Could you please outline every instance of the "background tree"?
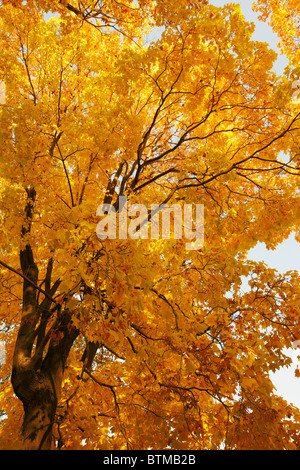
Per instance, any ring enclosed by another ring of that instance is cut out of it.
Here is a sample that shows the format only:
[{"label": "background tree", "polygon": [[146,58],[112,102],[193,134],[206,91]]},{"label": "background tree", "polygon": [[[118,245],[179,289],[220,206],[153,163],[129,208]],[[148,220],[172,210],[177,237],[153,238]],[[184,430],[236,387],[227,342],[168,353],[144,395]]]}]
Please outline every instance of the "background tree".
[{"label": "background tree", "polygon": [[[298,105],[291,101],[291,83],[270,71],[276,54],[263,43],[250,41],[254,26],[244,21],[238,6],[229,5],[220,10],[207,2],[175,1],[167,2],[96,2],[92,10],[83,2],[2,2],[0,74],[7,87],[6,104],[1,107],[1,197],[0,201],[1,233],[1,336],[7,343],[6,362],[2,367],[1,408],[6,417],[1,422],[1,447],[35,449],[164,449],[294,449],[299,447],[299,410],[275,395],[268,373],[290,362],[282,350],[299,337],[299,277],[294,271],[282,276],[262,263],[248,262],[246,252],[261,240],[272,249],[292,232],[299,223],[298,162],[290,144],[297,141],[299,118]],[[185,240],[97,239],[97,207],[106,201],[118,207],[119,195],[126,195],[130,204],[199,203],[205,206],[205,244],[201,250],[186,251]],[[162,28],[158,40],[147,35],[156,25]],[[59,11],[59,16],[45,21],[44,11]],[[243,291],[243,277],[249,277],[250,291]],[[22,424],[22,436],[16,440],[16,426]],[[291,156],[281,160],[283,149]]]}]

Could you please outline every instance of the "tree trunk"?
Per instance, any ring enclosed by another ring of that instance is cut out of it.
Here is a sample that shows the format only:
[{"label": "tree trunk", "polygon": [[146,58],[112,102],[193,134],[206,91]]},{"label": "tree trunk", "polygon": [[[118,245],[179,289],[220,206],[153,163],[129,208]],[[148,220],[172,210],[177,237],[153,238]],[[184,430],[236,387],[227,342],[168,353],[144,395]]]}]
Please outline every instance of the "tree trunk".
[{"label": "tree trunk", "polygon": [[22,431],[24,442],[24,448],[27,450],[47,450],[51,449],[52,429],[54,422],[56,410],[61,390],[61,385],[66,362],[70,349],[79,333],[79,331],[72,325],[70,313],[66,310],[61,316],[59,324],[55,330],[56,337],[51,340],[46,354],[44,358],[41,362],[41,369],[37,369],[40,363],[34,356],[30,357],[26,356],[18,346],[18,339],[15,351],[14,363],[11,380],[15,392],[18,398],[22,401],[24,409],[24,417]]},{"label": "tree trunk", "polygon": [[[25,449],[42,450],[51,449],[52,429],[61,388],[62,379],[67,358],[71,347],[79,332],[72,324],[71,314],[67,309],[61,310],[61,305],[57,304],[51,311],[52,297],[61,281],[56,281],[51,288],[51,275],[53,264],[51,259],[48,263],[47,272],[44,282],[47,296],[38,304],[37,289],[39,270],[35,262],[31,246],[28,242],[20,253],[20,263],[24,278],[23,285],[22,316],[15,346],[11,381],[17,397],[22,401],[24,409],[24,417],[22,431]],[[22,238],[30,233],[34,202],[36,194],[34,190],[29,188],[27,192],[28,198],[25,210],[26,222],[22,228]],[[52,326],[47,324],[52,320]]]},{"label": "tree trunk", "polygon": [[17,372],[13,368],[12,380],[13,386],[16,394],[23,404],[24,410],[24,416],[22,430],[25,450],[49,450],[51,447],[52,429],[57,405],[57,394],[50,379],[43,374],[35,371],[31,369]]},{"label": "tree trunk", "polygon": [[[66,362],[71,348],[79,332],[72,323],[72,314],[68,309],[64,309],[52,297],[60,284],[60,279],[56,280],[51,287],[51,276],[53,265],[52,259],[49,260],[45,280],[45,297],[39,304],[37,294],[38,288],[39,272],[30,243],[26,242],[24,248],[20,253],[20,263],[23,275],[23,285],[22,316],[15,346],[11,382],[16,395],[22,401],[24,409],[24,417],[22,431],[25,449],[38,450],[46,450],[51,448],[52,431]],[[31,224],[36,193],[33,188],[27,188],[27,201],[25,209],[25,219],[21,234],[24,239],[31,232]],[[92,353],[95,354],[96,349],[92,347]],[[51,308],[52,303],[56,305]]]}]

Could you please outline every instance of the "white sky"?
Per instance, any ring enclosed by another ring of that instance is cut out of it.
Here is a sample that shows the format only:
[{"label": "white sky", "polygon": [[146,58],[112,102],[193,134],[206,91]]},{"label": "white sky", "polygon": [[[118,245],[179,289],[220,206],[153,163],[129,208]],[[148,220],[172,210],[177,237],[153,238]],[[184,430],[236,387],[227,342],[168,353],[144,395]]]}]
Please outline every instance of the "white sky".
[{"label": "white sky", "polygon": [[[257,261],[263,261],[273,268],[277,269],[280,273],[284,273],[289,270],[295,270],[300,271],[300,250],[299,243],[296,242],[292,235],[290,238],[280,245],[276,250],[272,251],[266,249],[264,244],[259,244],[254,249],[249,252],[248,258]],[[273,68],[278,75],[282,73],[288,62],[287,58],[279,53],[277,46],[279,40],[277,35],[273,33],[272,29],[268,24],[258,20],[258,14],[252,11],[252,4],[251,0],[243,0],[239,2],[226,1],[222,0],[210,0],[210,3],[216,6],[223,6],[229,3],[239,3],[246,20],[254,22],[256,27],[253,35],[253,39],[269,43],[271,48],[277,52],[278,56]],[[300,358],[297,358],[300,354],[299,346],[296,350],[290,349],[286,351],[293,360],[293,364],[289,367],[283,368],[275,374],[271,373],[270,376],[276,388],[278,394],[287,400],[300,408],[300,379],[295,377],[294,372],[296,366],[300,364]]]}]

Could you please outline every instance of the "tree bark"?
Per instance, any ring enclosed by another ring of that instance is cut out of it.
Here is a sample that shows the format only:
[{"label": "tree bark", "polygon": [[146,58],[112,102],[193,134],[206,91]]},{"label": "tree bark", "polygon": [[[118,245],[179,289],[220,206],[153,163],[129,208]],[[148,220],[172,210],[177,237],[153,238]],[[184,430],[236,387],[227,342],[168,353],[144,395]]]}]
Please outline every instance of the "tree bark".
[{"label": "tree bark", "polygon": [[56,331],[59,340],[54,339],[50,342],[47,354],[42,362],[41,369],[36,369],[36,364],[34,357],[22,363],[22,359],[15,360],[12,375],[12,382],[15,393],[22,402],[24,409],[24,418],[22,430],[24,441],[24,448],[34,450],[47,450],[51,448],[52,429],[54,421],[57,405],[60,395],[61,385],[66,361],[71,347],[78,334],[76,328],[70,326],[70,322],[65,320]]},{"label": "tree bark", "polygon": [[[23,404],[24,410],[24,417],[22,431],[24,442],[24,448],[27,450],[48,450],[51,448],[52,430],[57,406],[60,395],[61,385],[67,358],[70,350],[79,332],[72,324],[70,314],[67,310],[62,314],[57,326],[53,330],[53,337],[49,343],[48,350],[42,362],[39,360],[39,356],[25,357],[16,346],[12,376],[12,384],[16,394]],[[36,368],[41,363],[41,369]]]},{"label": "tree bark", "polygon": [[30,368],[27,370],[13,370],[12,381],[16,395],[22,401],[24,409],[24,416],[22,430],[25,450],[49,450],[51,447],[52,429],[57,405],[57,397],[50,380],[43,374],[37,372]]},{"label": "tree bark", "polygon": [[[24,409],[24,417],[22,431],[24,442],[24,448],[28,450],[47,450],[51,448],[52,430],[66,362],[70,349],[79,333],[72,323],[71,314],[67,309],[61,311],[61,307],[58,303],[51,310],[52,298],[60,283],[58,279],[51,288],[51,275],[53,264],[52,260],[49,260],[45,282],[46,295],[39,305],[37,296],[38,288],[37,289],[39,271],[34,259],[33,251],[27,237],[30,233],[33,210],[36,194],[34,188],[27,188],[27,201],[25,209],[25,219],[22,229],[22,238],[25,243],[25,247],[20,253],[20,263],[23,274],[23,285],[22,316],[16,341],[14,353],[11,381],[15,393],[22,402]],[[51,319],[52,325],[48,324]]]}]

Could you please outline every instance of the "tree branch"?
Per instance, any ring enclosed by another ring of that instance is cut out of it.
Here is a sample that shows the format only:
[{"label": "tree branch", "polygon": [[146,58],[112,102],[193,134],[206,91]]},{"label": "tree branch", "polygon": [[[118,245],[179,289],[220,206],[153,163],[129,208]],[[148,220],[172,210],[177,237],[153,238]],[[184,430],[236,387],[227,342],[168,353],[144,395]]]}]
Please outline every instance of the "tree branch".
[{"label": "tree branch", "polygon": [[4,262],[0,260],[0,265],[1,265],[12,272],[13,272],[21,277],[29,283],[36,289],[46,296],[49,300],[57,305],[59,305],[53,297],[48,294],[45,290],[40,287],[29,278],[18,270],[17,270],[12,267],[8,265]]}]

